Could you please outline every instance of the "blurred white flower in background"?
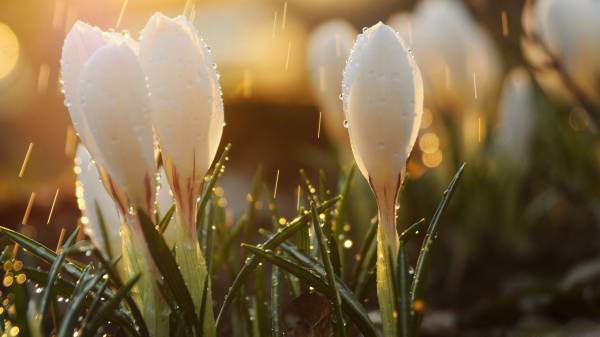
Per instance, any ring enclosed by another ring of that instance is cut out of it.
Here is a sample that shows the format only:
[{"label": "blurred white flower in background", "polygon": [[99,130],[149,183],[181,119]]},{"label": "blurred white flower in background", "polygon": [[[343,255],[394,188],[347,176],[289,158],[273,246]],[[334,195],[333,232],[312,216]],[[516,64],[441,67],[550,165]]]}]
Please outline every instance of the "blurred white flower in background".
[{"label": "blurred white flower in background", "polygon": [[412,42],[411,48],[413,49],[417,63],[422,70],[426,94],[425,106],[438,111],[451,111],[459,113],[462,111],[476,109],[493,95],[501,77],[501,58],[490,36],[473,19],[460,1],[450,0],[426,0],[420,2],[410,17],[405,13],[396,14],[389,19],[390,25],[399,31]]},{"label": "blurred white flower in background", "polygon": [[343,164],[348,164],[352,160],[347,130],[344,127],[344,115],[342,103],[340,99],[342,78],[343,72],[357,33],[351,24],[341,19],[333,19],[322,24],[315,28],[310,37],[308,44],[308,67],[313,91],[317,99],[322,115],[324,129],[335,144]]},{"label": "blurred white flower in background", "polygon": [[535,93],[533,84],[530,76],[527,70],[523,68],[514,68],[509,74],[505,80],[499,104],[499,116],[498,127],[495,142],[496,148],[503,159],[509,160],[509,164],[520,169],[526,169],[530,158],[529,153],[530,146],[535,123],[535,113],[537,109],[535,101]]},{"label": "blurred white flower in background", "polygon": [[574,0],[570,1],[554,0],[538,0],[532,7],[526,7],[524,11],[522,21],[525,33],[541,42],[541,46],[526,37],[522,39],[522,45],[525,56],[531,64],[538,68],[535,74],[542,87],[553,95],[570,98],[570,93],[566,91],[560,75],[552,66],[551,62],[554,57],[566,73],[582,93],[596,104],[600,104],[600,39],[600,2],[592,0]]}]

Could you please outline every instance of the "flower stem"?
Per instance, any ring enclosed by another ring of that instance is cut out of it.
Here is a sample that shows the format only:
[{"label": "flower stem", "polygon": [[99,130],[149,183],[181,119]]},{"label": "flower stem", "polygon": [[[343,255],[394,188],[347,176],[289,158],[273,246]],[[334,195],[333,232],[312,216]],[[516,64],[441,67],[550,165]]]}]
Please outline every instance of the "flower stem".
[{"label": "flower stem", "polygon": [[378,214],[379,220],[379,224],[377,236],[377,262],[376,266],[377,278],[377,291],[384,336],[397,336],[397,325],[398,313],[396,312],[393,276],[393,267],[397,258],[398,236],[395,227],[396,212],[394,202],[391,206],[386,204],[378,206],[379,210]]},{"label": "flower stem", "polygon": [[[203,337],[215,337],[216,335],[210,282],[210,278],[206,278],[207,272],[206,263],[199,244],[196,232],[196,227],[193,221],[193,216],[188,217],[182,216],[179,206],[177,212],[176,242],[175,247],[176,259],[181,271],[184,280],[187,286],[194,303],[196,314],[200,313],[202,302],[202,294],[205,287],[204,283],[207,279],[209,283],[207,289],[205,314],[202,320]],[[195,211],[190,213],[195,216]]]},{"label": "flower stem", "polygon": [[133,297],[136,303],[142,312],[142,315],[147,326],[150,336],[155,337],[168,336],[169,332],[169,317],[170,311],[156,283],[158,272],[146,244],[139,231],[139,223],[136,216],[128,216],[126,221],[121,225],[121,233],[123,249],[123,263],[126,277],[131,278],[138,274],[141,274],[141,278],[133,289]]}]

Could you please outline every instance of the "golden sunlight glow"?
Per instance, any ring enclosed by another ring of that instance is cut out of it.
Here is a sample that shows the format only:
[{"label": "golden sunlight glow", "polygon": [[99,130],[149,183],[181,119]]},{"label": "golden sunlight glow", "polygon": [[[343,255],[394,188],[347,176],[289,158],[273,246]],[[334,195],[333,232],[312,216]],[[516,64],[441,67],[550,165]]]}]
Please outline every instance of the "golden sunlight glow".
[{"label": "golden sunlight glow", "polygon": [[7,76],[16,66],[18,61],[20,49],[19,44],[18,38],[10,27],[4,23],[0,22],[0,80]]}]

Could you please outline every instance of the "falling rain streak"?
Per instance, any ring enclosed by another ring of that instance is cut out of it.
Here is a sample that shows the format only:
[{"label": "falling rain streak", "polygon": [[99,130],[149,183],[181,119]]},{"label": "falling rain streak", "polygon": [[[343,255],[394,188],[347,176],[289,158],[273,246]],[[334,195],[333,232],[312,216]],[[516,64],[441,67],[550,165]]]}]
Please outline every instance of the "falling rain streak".
[{"label": "falling rain streak", "polygon": [[278,185],[280,170],[279,172],[279,168],[276,173],[276,177],[274,189],[273,194],[273,199],[275,199],[277,194]]},{"label": "falling rain streak", "polygon": [[53,15],[52,20],[52,27],[57,30],[61,29],[61,25],[62,23],[63,25],[66,6],[66,1],[64,0],[56,0],[55,3]]},{"label": "falling rain streak", "polygon": [[321,128],[322,118],[322,113],[323,112],[319,111],[318,127],[317,134],[317,139],[320,139]]},{"label": "falling rain streak", "polygon": [[115,27],[115,29],[118,29],[120,27],[122,20],[123,17],[127,7],[129,0],[124,0],[124,1],[119,14]]},{"label": "falling rain streak", "polygon": [[478,98],[477,81],[476,73],[474,71],[473,76],[473,81],[474,97],[476,101]]},{"label": "falling rain streak", "polygon": [[32,151],[33,146],[33,142],[32,141],[29,145],[29,146],[22,164],[20,171],[18,175],[19,178],[22,178],[24,174],[26,168]]},{"label": "falling rain streak", "polygon": [[60,232],[59,237],[56,248],[55,252],[58,254],[60,252],[62,244],[63,244],[66,231],[64,227],[62,227]]},{"label": "falling rain streak", "polygon": [[50,224],[56,203],[59,193],[60,189],[58,187],[54,196],[53,200],[48,217],[47,222],[47,224]]},{"label": "falling rain streak", "polygon": [[276,11],[275,10],[274,15],[272,31],[272,38],[275,38],[277,30],[277,26],[278,12]]},{"label": "falling rain streak", "polygon": [[27,208],[26,209],[21,223],[24,225],[26,225],[29,219],[30,213],[36,196],[35,192],[32,192],[28,202]]},{"label": "falling rain streak", "polygon": [[287,6],[288,6],[287,2],[288,1],[284,2],[283,10],[282,19],[281,27],[282,31],[285,30],[287,21]]}]

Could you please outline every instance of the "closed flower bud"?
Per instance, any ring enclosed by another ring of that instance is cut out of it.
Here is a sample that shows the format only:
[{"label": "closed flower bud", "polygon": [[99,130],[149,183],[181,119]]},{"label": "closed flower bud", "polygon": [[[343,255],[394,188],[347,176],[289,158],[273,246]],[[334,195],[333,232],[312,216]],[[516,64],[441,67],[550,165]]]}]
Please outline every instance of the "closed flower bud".
[{"label": "closed flower bud", "polygon": [[[176,257],[184,279],[193,299],[197,311],[201,310],[202,300],[207,271],[204,258],[198,242],[196,228],[197,202],[205,176],[214,159],[222,136],[224,121],[224,115],[219,78],[209,49],[187,18],[181,16],[171,19],[157,12],[144,27],[140,44],[140,61],[147,77],[151,95],[152,117],[160,148],[164,167],[177,208],[176,242],[175,247]],[[213,310],[206,310],[203,320],[203,336],[209,337],[215,336]],[[210,292],[207,297],[207,308],[213,307]]]},{"label": "closed flower bud", "polygon": [[396,327],[393,300],[394,296],[391,271],[393,262],[387,257],[396,255],[398,240],[395,228],[396,209],[395,205],[399,189],[402,182],[407,161],[417,136],[421,120],[423,105],[423,90],[420,72],[402,38],[389,26],[379,23],[360,34],[354,45],[344,72],[343,81],[343,103],[347,121],[352,150],[360,171],[369,182],[375,194],[379,211],[377,287],[385,336],[395,336]]},{"label": "closed flower bud", "polygon": [[308,42],[308,59],[312,86],[322,113],[323,125],[328,135],[333,141],[340,152],[342,160],[350,159],[348,135],[343,125],[344,117],[342,102],[339,98],[341,94],[341,86],[343,71],[348,57],[356,36],[356,30],[347,22],[340,19],[335,19],[322,24],[313,31]]},{"label": "closed flower bud", "polygon": [[151,94],[152,116],[160,147],[165,168],[175,199],[187,225],[194,232],[196,202],[205,176],[216,154],[221,138],[224,121],[223,105],[218,75],[208,48],[192,25],[182,16],[172,19],[157,12],[144,27],[140,44],[140,61],[147,77]]},{"label": "closed flower bud", "polygon": [[529,74],[524,68],[515,68],[509,74],[505,81],[499,105],[499,124],[496,141],[497,148],[503,158],[509,160],[511,165],[521,168],[526,168],[529,160],[529,151],[532,133],[534,126],[536,108],[535,103],[535,94],[533,84]]},{"label": "closed flower bud", "polygon": [[75,171],[77,175],[76,190],[77,202],[82,214],[82,224],[86,235],[88,235],[96,247],[110,260],[121,255],[120,220],[117,208],[109,195],[100,180],[100,175],[89,153],[83,145],[79,145],[76,152],[75,163]]},{"label": "closed flower bud", "polygon": [[140,208],[152,215],[155,190],[155,171],[153,139],[147,90],[143,72],[135,54],[127,42],[111,43],[97,50],[87,62],[81,72],[77,89],[79,108],[81,114],[90,131],[92,142],[96,147],[97,153],[92,153],[94,158],[110,177],[108,187],[123,211],[131,207]]}]

